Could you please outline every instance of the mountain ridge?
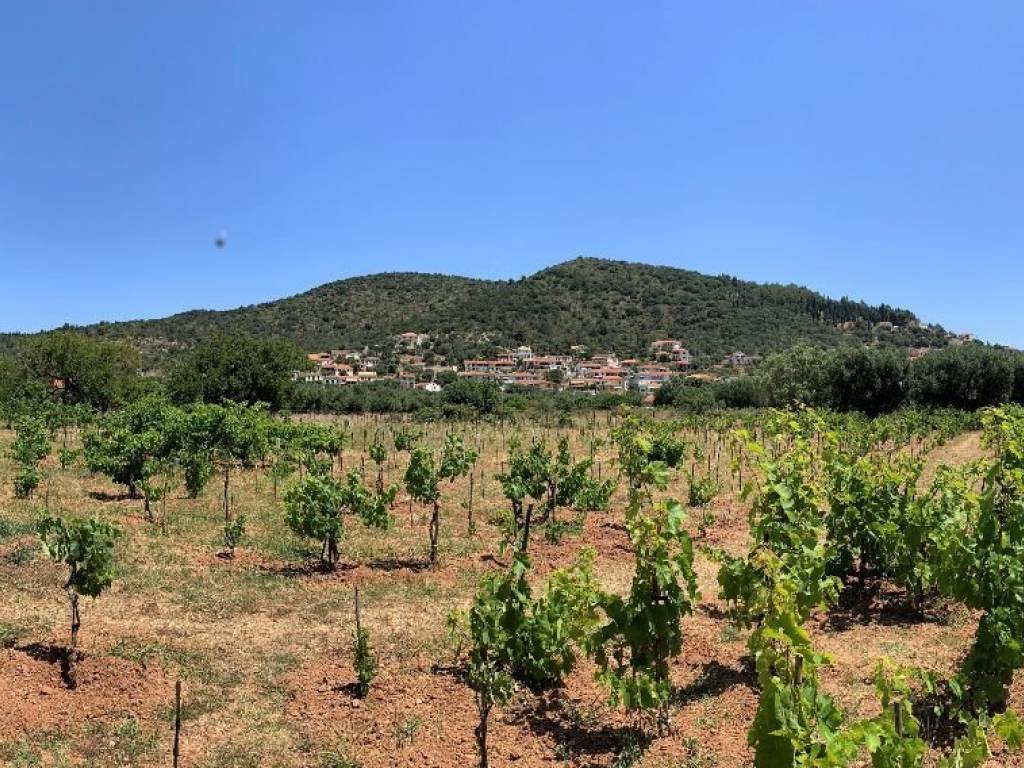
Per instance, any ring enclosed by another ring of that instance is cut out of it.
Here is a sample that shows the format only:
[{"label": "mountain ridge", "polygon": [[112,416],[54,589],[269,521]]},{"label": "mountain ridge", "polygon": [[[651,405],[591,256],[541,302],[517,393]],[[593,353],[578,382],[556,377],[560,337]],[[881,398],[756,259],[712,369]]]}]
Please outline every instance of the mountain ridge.
[{"label": "mountain ridge", "polygon": [[[710,360],[736,350],[758,355],[803,343],[824,345],[867,344],[900,347],[944,345],[946,334],[940,326],[922,325],[910,310],[826,296],[795,284],[755,283],[727,275],[712,276],[680,268],[579,256],[515,280],[492,280],[437,273],[384,272],[331,281],[291,296],[224,310],[191,309],[162,318],[96,323],[73,328],[102,336],[131,339],[152,367],[214,333],[239,333],[289,339],[308,351],[340,347],[387,346],[395,335],[409,330],[431,334],[437,354],[452,360],[486,352],[497,345],[529,344],[539,351],[563,352],[573,343],[626,355],[642,353],[653,338],[680,338],[696,356]],[[7,333],[6,346],[21,336]]]}]

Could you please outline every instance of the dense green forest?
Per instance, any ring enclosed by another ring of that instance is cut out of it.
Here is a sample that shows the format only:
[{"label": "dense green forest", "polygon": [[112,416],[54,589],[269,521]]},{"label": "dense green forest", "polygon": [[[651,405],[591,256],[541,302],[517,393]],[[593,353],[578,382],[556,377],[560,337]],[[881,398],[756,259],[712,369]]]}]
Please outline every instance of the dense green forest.
[{"label": "dense green forest", "polygon": [[[887,306],[873,306],[844,298],[836,301],[799,286],[762,285],[727,276],[709,276],[688,270],[581,257],[514,281],[489,281],[433,274],[387,273],[332,282],[291,298],[225,311],[196,310],[161,319],[99,324],[81,328],[88,333],[133,341],[148,366],[161,368],[170,357],[215,334],[236,333],[289,340],[306,350],[387,345],[396,334],[409,330],[430,333],[437,353],[453,361],[491,351],[495,346],[526,343],[543,352],[564,352],[575,343],[628,356],[644,352],[652,339],[666,337],[680,338],[697,358],[707,363],[738,349],[754,355],[787,349],[798,344],[833,346],[872,344],[883,347],[940,346],[946,342],[941,328],[919,325],[912,312]],[[0,337],[0,346],[11,346],[18,336]],[[893,323],[893,330],[874,325],[884,322]]]}]

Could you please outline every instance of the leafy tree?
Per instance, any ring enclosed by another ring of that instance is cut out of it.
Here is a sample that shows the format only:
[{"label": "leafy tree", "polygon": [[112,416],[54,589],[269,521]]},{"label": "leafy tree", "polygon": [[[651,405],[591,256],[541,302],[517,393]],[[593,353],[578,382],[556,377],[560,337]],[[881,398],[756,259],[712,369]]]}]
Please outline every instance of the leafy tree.
[{"label": "leafy tree", "polygon": [[107,523],[94,519],[68,519],[47,515],[39,521],[37,530],[47,555],[56,562],[65,564],[68,568],[68,576],[64,586],[71,611],[71,637],[66,678],[70,688],[75,686],[74,668],[77,652],[78,634],[81,623],[79,608],[79,596],[97,597],[111,585],[114,577],[113,557],[115,540],[120,535],[118,529]]},{"label": "leafy tree", "polygon": [[33,378],[24,361],[12,354],[0,356],[0,418],[10,429],[18,417],[28,414],[38,414],[49,409],[56,400],[52,381]]},{"label": "leafy tree", "polygon": [[894,410],[905,401],[909,387],[909,367],[906,356],[902,351],[858,348],[838,352],[832,360],[831,375],[832,404],[839,410],[857,410],[873,416]]},{"label": "leafy tree", "polygon": [[681,377],[673,377],[655,392],[654,404],[658,406],[670,406],[693,412],[700,413],[712,410],[717,405],[715,389],[711,386],[697,380]]},{"label": "leafy tree", "polygon": [[496,383],[488,380],[478,381],[462,378],[455,381],[444,387],[441,396],[442,403],[446,406],[450,406],[455,413],[460,408],[479,415],[488,415],[496,413],[500,408],[502,400],[502,394]]},{"label": "leafy tree", "polygon": [[59,330],[29,338],[19,350],[29,377],[52,388],[56,398],[66,403],[83,403],[100,410],[106,410],[130,402],[141,390],[142,384],[138,373],[141,367],[139,354],[128,342],[107,340],[75,331]]},{"label": "leafy tree", "polygon": [[171,398],[178,403],[202,402],[223,404],[229,402],[255,404],[265,402],[273,412],[289,405],[293,390],[292,371],[305,367],[308,363],[298,347],[289,342],[271,338],[259,338],[238,334],[215,335],[201,343],[171,371],[167,381],[167,389]]},{"label": "leafy tree", "polygon": [[918,405],[937,407],[948,407],[970,410],[1005,402],[1011,397],[1014,384],[1014,369],[1012,359],[1003,351],[976,344],[968,344],[931,352],[916,360],[911,368],[911,396]]},{"label": "leafy tree", "polygon": [[832,404],[831,380],[833,375],[835,356],[834,351],[808,346],[800,346],[766,357],[759,369],[759,376],[764,382],[765,391],[769,393],[774,403],[781,405],[803,404],[809,406],[828,406]]},{"label": "leafy tree", "polygon": [[222,504],[225,523],[230,523],[232,519],[230,488],[231,471],[235,468],[250,468],[266,456],[269,450],[270,423],[262,407],[229,402],[222,404],[197,404],[188,409],[183,429],[185,434],[182,444],[189,465],[197,464],[205,470],[209,463],[219,468],[223,479]]},{"label": "leafy tree", "polygon": [[161,465],[160,462],[169,458],[179,447],[181,413],[161,397],[150,396],[136,401],[121,410],[110,412],[95,422],[83,435],[83,441],[86,464],[90,471],[107,476],[114,482],[127,487],[130,497],[137,499],[141,490],[144,500],[144,507],[147,518],[151,517],[151,502],[155,494],[155,488],[149,481]]},{"label": "leafy tree", "polygon": [[1024,405],[1024,354],[1019,353],[1013,356],[1014,366],[1014,382],[1011,395],[1012,402],[1020,405]]},{"label": "leafy tree", "polygon": [[25,416],[18,420],[16,429],[17,435],[11,446],[10,453],[12,459],[21,467],[14,483],[15,496],[19,498],[29,498],[41,482],[40,463],[51,451],[51,436],[44,422],[37,417]]}]

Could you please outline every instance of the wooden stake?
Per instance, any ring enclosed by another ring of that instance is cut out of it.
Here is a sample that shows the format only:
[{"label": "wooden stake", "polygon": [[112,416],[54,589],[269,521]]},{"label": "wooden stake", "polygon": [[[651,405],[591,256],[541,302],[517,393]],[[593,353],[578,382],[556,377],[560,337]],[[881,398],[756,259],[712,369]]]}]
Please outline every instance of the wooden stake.
[{"label": "wooden stake", "polygon": [[354,606],[357,638],[361,635],[361,615],[359,593],[359,587],[354,587]]},{"label": "wooden stake", "polygon": [[173,768],[178,768],[179,764],[180,744],[181,718],[181,681],[177,680],[175,687],[175,707],[174,730],[174,737],[172,755],[172,764]]}]

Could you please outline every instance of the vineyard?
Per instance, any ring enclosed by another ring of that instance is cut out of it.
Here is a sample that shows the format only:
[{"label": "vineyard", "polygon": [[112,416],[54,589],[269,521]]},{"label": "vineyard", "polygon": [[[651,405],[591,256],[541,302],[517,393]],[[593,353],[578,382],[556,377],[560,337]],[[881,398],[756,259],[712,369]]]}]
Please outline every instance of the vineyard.
[{"label": "vineyard", "polygon": [[519,420],[440,423],[378,416],[287,420],[241,404],[174,406],[152,396],[101,416],[70,407],[12,416],[0,444],[0,763],[13,766],[308,766],[663,766],[675,768],[1024,765],[1024,681],[1016,673],[1024,664],[1024,409],[1012,405],[976,413],[906,410],[873,419],[813,410],[753,410],[686,416],[650,409]]}]

